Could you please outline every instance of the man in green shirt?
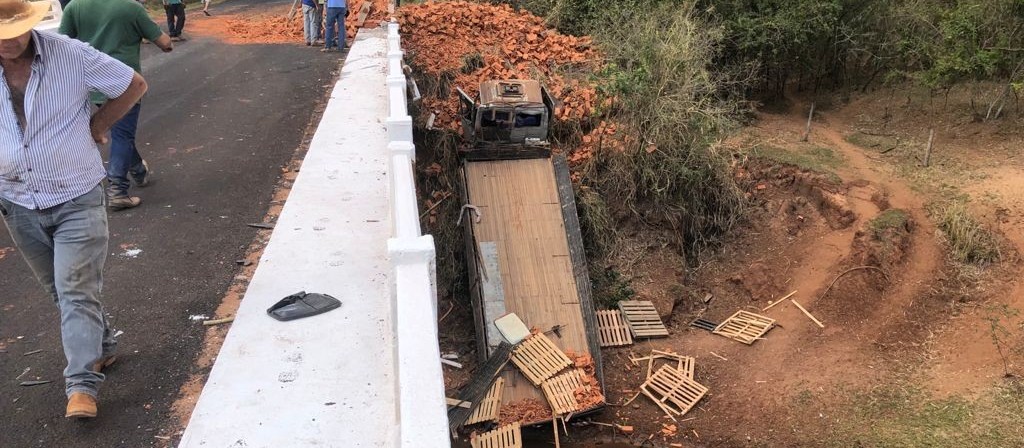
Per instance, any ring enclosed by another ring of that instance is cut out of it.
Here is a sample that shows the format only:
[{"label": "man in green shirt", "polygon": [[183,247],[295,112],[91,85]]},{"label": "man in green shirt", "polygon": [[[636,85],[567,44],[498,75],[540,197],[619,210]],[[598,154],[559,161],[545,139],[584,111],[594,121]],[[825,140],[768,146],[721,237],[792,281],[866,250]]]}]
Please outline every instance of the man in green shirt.
[{"label": "man in green shirt", "polygon": [[[171,40],[150,18],[143,6],[132,0],[73,0],[64,11],[60,28],[61,33],[90,44],[94,48],[122,62],[141,74],[140,53],[140,43],[144,38],[153,42],[165,52],[173,50]],[[108,205],[113,211],[135,207],[141,203],[141,199],[127,194],[130,186],[129,174],[139,187],[146,185],[150,177],[149,167],[138,152],[135,143],[135,136],[141,103],[136,105],[111,128],[111,139],[108,169]],[[94,103],[101,104],[107,100],[101,94],[93,92],[91,98]]]}]

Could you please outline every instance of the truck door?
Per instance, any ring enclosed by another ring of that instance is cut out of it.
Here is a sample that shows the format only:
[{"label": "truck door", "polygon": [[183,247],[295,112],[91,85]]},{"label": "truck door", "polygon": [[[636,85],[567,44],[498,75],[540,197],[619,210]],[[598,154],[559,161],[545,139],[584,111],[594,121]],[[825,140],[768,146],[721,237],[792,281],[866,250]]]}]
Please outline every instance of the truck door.
[{"label": "truck door", "polygon": [[459,95],[460,102],[459,111],[460,119],[465,140],[472,142],[475,141],[475,119],[477,111],[477,107],[473,99],[460,88],[456,88]]}]

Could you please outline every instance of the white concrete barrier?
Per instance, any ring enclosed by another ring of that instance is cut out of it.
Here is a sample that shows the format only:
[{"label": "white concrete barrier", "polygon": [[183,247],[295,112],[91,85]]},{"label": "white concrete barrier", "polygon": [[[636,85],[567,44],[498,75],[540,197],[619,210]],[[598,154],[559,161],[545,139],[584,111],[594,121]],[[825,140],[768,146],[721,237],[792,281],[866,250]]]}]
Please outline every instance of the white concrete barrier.
[{"label": "white concrete barrier", "polygon": [[398,23],[389,23],[388,28],[388,73],[387,80],[389,112],[386,122],[391,154],[391,192],[393,236],[387,243],[392,264],[397,356],[400,448],[449,448],[450,444],[443,378],[438,341],[435,248],[432,237],[421,233],[413,167],[415,148],[412,137],[412,120],[407,111],[406,79],[402,67],[402,56]]}]

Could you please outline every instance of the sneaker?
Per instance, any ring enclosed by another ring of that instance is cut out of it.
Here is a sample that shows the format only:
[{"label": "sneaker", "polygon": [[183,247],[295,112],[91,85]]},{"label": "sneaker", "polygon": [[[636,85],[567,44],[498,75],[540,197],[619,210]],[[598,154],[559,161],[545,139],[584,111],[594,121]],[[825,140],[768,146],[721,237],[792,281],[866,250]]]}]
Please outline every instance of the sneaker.
[{"label": "sneaker", "polygon": [[111,210],[116,211],[132,208],[136,207],[141,204],[141,198],[130,196],[126,194],[122,196],[108,197],[108,206]]},{"label": "sneaker", "polygon": [[207,16],[211,16],[211,15],[208,11],[204,10],[201,12]]},{"label": "sneaker", "polygon": [[331,52],[333,48],[327,47],[319,49],[322,52]]},{"label": "sneaker", "polygon": [[66,409],[66,418],[92,418],[97,416],[97,402],[95,397],[81,392],[77,392],[70,395]]},{"label": "sneaker", "polygon": [[141,174],[129,171],[129,175],[133,182],[139,187],[144,187],[148,185],[150,181],[152,173],[149,167],[147,162],[143,159],[141,163],[143,167],[143,170]]}]

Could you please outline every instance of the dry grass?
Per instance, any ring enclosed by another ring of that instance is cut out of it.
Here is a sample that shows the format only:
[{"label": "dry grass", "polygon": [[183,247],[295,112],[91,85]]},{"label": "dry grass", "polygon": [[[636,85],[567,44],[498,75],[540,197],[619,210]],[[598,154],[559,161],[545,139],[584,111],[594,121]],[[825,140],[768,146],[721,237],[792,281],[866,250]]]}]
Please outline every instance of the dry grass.
[{"label": "dry grass", "polygon": [[963,263],[979,265],[1000,261],[1001,253],[999,241],[992,231],[981,224],[971,216],[965,201],[961,200],[954,200],[941,207],[938,211],[937,218],[938,225],[950,246],[950,252],[954,259]]}]

